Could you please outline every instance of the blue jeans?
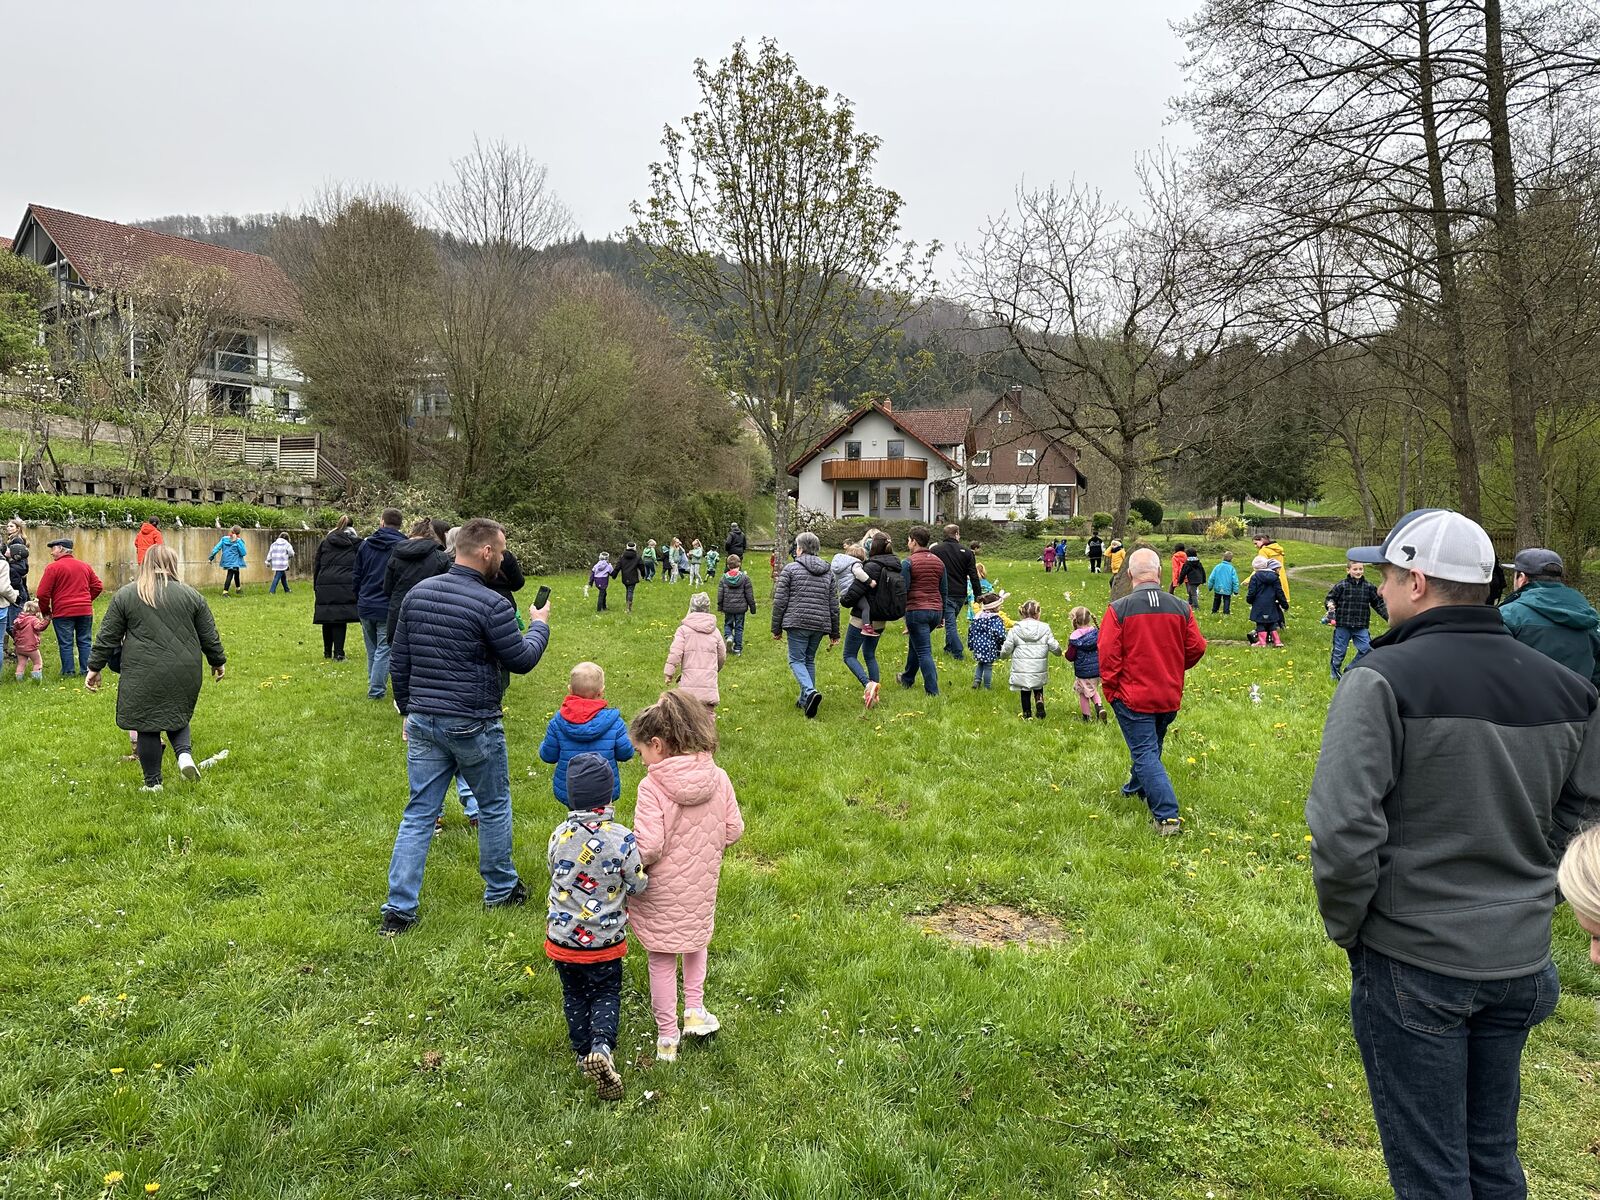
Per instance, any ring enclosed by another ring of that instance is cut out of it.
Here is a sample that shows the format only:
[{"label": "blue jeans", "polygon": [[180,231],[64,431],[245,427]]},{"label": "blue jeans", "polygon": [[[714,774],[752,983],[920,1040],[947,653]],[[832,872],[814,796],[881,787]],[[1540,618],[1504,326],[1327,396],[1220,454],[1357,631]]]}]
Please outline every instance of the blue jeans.
[{"label": "blue jeans", "polygon": [[817,690],[815,686],[815,662],[818,651],[826,635],[822,633],[802,630],[788,630],[787,634],[788,664],[790,669],[800,686],[800,700],[804,700],[806,696]]},{"label": "blue jeans", "polygon": [[[849,625],[845,633],[843,647],[843,658],[846,666],[863,686],[879,680],[880,676],[876,654],[879,636],[866,637],[857,626]],[[861,660],[863,656],[865,660],[865,667]]]},{"label": "blue jeans", "polygon": [[477,797],[479,809],[479,870],[484,882],[484,903],[492,904],[507,898],[519,881],[512,859],[512,811],[505,737],[501,720],[414,715],[408,718],[407,768],[411,794],[396,837],[389,870],[388,895],[382,911],[416,917],[425,863],[451,776],[459,776]]},{"label": "blue jeans", "polygon": [[728,613],[724,615],[724,636],[736,653],[742,651],[746,613]]},{"label": "blue jeans", "polygon": [[1356,654],[1350,665],[1354,666],[1371,650],[1370,634],[1368,629],[1351,629],[1341,626],[1335,626],[1330,666],[1332,678],[1336,681],[1341,677],[1344,666],[1344,659],[1351,641],[1355,644]]},{"label": "blue jeans", "polygon": [[368,697],[374,699],[381,699],[386,695],[390,649],[388,639],[386,618],[372,618],[362,617],[360,621],[366,650],[369,680]]},{"label": "blue jeans", "polygon": [[475,795],[464,777],[457,775],[456,780],[456,789],[465,814],[468,818],[475,818],[479,816],[479,807]]},{"label": "blue jeans", "polygon": [[961,601],[946,596],[943,605],[943,612],[945,636],[945,652],[957,660],[962,660],[964,656],[964,648],[959,634],[957,617],[961,607]]},{"label": "blue jeans", "polygon": [[1141,794],[1155,819],[1163,821],[1177,818],[1179,814],[1175,793],[1161,759],[1166,734],[1177,713],[1141,713],[1133,711],[1119,700],[1114,700],[1112,706],[1130,753],[1131,769],[1129,783],[1123,787],[1124,794]]},{"label": "blue jeans", "polygon": [[281,581],[285,593],[288,594],[290,590],[286,570],[278,570],[274,572],[273,578],[269,587],[269,594],[274,594]]},{"label": "blue jeans", "polygon": [[974,687],[982,687],[992,691],[993,671],[994,662],[977,661],[975,665],[974,678]]},{"label": "blue jeans", "polygon": [[932,652],[932,632],[942,620],[941,612],[933,610],[915,610],[907,613],[905,617],[908,637],[908,655],[904,672],[899,678],[900,684],[909,688],[914,684],[919,668],[922,674],[925,690],[928,695],[939,695],[937,671]]},{"label": "blue jeans", "polygon": [[1560,994],[1555,965],[1524,977],[1487,981],[1455,978],[1405,964],[1360,943],[1349,951],[1352,979],[1350,1007],[1355,1038],[1360,1049],[1390,1180],[1399,1200],[1524,1200],[1528,1193],[1517,1153],[1517,1120],[1520,1097],[1520,1057],[1530,1029],[1552,1014]]},{"label": "blue jeans", "polygon": [[84,673],[88,670],[87,665],[92,646],[93,615],[84,615],[73,617],[55,617],[52,622],[58,643],[61,661],[61,672],[63,676],[75,675],[74,646],[76,646],[78,663]]}]

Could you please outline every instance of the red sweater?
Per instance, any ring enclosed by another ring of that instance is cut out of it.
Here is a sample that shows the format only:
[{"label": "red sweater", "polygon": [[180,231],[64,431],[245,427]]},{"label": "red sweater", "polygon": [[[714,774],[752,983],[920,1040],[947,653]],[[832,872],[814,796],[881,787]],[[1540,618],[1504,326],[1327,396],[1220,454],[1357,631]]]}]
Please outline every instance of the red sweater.
[{"label": "red sweater", "polygon": [[1099,632],[1100,672],[1105,695],[1140,713],[1175,713],[1181,706],[1186,671],[1199,662],[1208,647],[1188,604],[1162,591],[1157,583],[1144,583],[1108,608]]},{"label": "red sweater", "polygon": [[69,555],[46,564],[34,594],[40,605],[41,614],[51,618],[93,615],[93,602],[102,592],[103,586],[98,576],[88,564]]}]

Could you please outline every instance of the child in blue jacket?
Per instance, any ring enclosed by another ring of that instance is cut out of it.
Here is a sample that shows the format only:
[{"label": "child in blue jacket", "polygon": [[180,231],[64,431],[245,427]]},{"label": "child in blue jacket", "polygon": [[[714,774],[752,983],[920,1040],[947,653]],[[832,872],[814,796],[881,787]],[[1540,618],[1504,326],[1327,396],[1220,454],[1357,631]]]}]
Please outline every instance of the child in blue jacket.
[{"label": "child in blue jacket", "polygon": [[[1064,655],[1074,665],[1074,688],[1079,702],[1081,719],[1086,722],[1096,719],[1105,723],[1108,719],[1102,687],[1098,651],[1098,626],[1092,613],[1086,606],[1075,606],[1068,615],[1072,628]],[[1091,719],[1091,707],[1095,715]]]},{"label": "child in blue jacket", "polygon": [[604,698],[605,675],[602,667],[592,662],[580,662],[570,672],[570,692],[549,724],[539,752],[541,760],[556,765],[553,781],[554,797],[564,804],[568,801],[566,782],[569,761],[578,754],[594,752],[611,763],[617,776],[613,786],[613,801],[620,797],[620,770],[616,764],[633,758],[635,751],[629,738],[626,723],[617,709],[606,706]]},{"label": "child in blue jacket", "polygon": [[1213,603],[1213,615],[1219,611],[1226,615],[1231,612],[1231,598],[1239,592],[1239,578],[1236,570],[1232,563],[1233,551],[1225,551],[1220,562],[1213,569],[1208,579],[1207,587],[1214,592]]}]

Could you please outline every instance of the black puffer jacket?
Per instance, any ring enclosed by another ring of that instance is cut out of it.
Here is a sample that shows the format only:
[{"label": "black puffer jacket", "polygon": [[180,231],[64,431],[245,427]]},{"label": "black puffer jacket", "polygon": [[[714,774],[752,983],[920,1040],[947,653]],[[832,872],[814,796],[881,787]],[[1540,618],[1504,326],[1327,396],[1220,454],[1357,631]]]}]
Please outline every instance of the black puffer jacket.
[{"label": "black puffer jacket", "polygon": [[[903,618],[906,606],[905,585],[902,570],[902,561],[892,554],[884,554],[870,557],[863,567],[870,579],[867,585],[855,579],[840,600],[842,607],[850,609],[853,615],[863,595],[867,597],[873,625],[880,627],[890,621]],[[875,581],[876,587],[869,586]]]},{"label": "black puffer jacket", "polygon": [[486,586],[481,575],[470,568],[454,565],[442,576],[421,581],[406,599],[392,645],[390,665],[396,703],[401,712],[484,721],[500,717],[503,692],[502,670],[525,675],[538,663],[548,643],[549,629],[543,622],[533,622],[525,635],[518,631],[513,608],[504,597]]},{"label": "black puffer jacket", "polygon": [[29,549],[25,541],[18,538],[10,542],[5,548],[6,561],[9,568],[11,586],[19,592],[19,601],[26,601],[29,597],[27,582],[29,567]]},{"label": "black puffer jacket", "polygon": [[441,574],[449,569],[453,561],[436,539],[428,536],[407,539],[394,547],[386,567],[383,590],[388,600],[388,638],[393,642],[404,598],[418,583]]},{"label": "black puffer jacket", "polygon": [[724,544],[724,555],[738,555],[743,559],[747,550],[747,540],[745,532],[736,525],[732,525]]},{"label": "black puffer jacket", "polygon": [[317,547],[314,558],[312,579],[315,597],[313,622],[317,624],[335,624],[355,622],[358,618],[354,570],[361,539],[347,527],[328,534]]},{"label": "black puffer jacket", "polygon": [[515,595],[526,583],[525,574],[514,554],[508,549],[504,553],[499,570],[493,578],[487,581],[487,587],[506,597],[512,604],[514,611],[517,604]]},{"label": "black puffer jacket", "polygon": [[634,548],[624,549],[617,565],[617,572],[623,584],[627,587],[635,586],[639,582],[642,562],[639,552]]}]

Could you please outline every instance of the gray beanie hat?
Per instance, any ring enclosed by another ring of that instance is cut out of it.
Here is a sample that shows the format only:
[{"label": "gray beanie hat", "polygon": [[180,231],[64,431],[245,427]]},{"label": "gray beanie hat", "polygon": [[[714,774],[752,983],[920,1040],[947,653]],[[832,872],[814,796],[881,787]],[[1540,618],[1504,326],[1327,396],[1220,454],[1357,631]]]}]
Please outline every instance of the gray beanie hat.
[{"label": "gray beanie hat", "polygon": [[612,803],[615,780],[612,764],[604,757],[595,753],[584,753],[573,756],[567,769],[567,807],[572,810],[590,810],[604,808]]}]

